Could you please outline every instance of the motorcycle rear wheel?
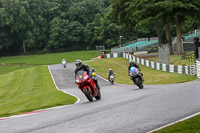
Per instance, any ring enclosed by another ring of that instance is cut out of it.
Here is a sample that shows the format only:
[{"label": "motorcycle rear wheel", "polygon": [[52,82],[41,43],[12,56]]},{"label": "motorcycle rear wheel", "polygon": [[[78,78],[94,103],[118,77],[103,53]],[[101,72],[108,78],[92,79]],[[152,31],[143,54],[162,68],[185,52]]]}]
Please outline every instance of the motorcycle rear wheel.
[{"label": "motorcycle rear wheel", "polygon": [[84,93],[88,100],[91,102],[93,101],[93,97],[92,92],[89,91],[87,87],[85,88],[84,89]]}]

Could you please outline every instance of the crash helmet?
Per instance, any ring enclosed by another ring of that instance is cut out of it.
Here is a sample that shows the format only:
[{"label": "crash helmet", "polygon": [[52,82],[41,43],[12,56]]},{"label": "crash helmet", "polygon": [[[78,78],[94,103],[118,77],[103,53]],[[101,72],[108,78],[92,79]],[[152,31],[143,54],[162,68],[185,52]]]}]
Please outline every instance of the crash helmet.
[{"label": "crash helmet", "polygon": [[129,62],[129,65],[132,65],[134,63],[131,59]]},{"label": "crash helmet", "polygon": [[79,68],[82,66],[82,61],[79,59],[78,58],[75,62],[76,67]]},{"label": "crash helmet", "polygon": [[96,71],[94,70],[96,69],[92,68],[92,72]]}]

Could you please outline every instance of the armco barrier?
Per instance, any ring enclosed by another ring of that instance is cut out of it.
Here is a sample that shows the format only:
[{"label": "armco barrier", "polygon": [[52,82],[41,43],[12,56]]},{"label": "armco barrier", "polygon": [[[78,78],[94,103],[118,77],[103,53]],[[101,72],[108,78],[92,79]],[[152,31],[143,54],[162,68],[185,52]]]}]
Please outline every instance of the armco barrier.
[{"label": "armco barrier", "polygon": [[[131,55],[127,53],[110,53],[112,54],[108,54],[104,57],[107,58],[114,58],[123,57],[129,60],[132,60],[137,63],[154,69],[164,71],[173,73],[186,74],[194,75],[196,74],[195,70],[196,71],[195,65],[191,66],[174,65],[161,63],[155,62],[148,60],[136,57]],[[200,63],[199,65],[199,77],[200,75]]]}]

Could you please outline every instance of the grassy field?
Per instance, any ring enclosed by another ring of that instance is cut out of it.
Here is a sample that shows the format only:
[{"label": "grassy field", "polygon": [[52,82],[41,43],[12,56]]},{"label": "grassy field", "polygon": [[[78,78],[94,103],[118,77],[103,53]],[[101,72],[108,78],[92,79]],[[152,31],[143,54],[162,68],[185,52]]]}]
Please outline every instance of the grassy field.
[{"label": "grassy field", "polygon": [[69,62],[73,62],[77,59],[85,60],[89,60],[96,56],[96,51],[78,51],[76,52],[71,52],[59,53],[39,55],[26,56],[6,57],[0,57],[0,117],[3,117],[17,114],[35,110],[62,105],[72,104],[77,100],[76,98],[57,90],[53,83],[47,66],[41,66],[41,64],[57,64],[61,63],[62,59],[65,58]]},{"label": "grassy field", "polygon": [[67,62],[73,62],[77,59],[85,60],[89,60],[97,56],[97,52],[94,50],[92,51],[86,51],[68,52],[60,53],[44,54],[40,55],[22,56],[4,57],[0,57],[0,64],[11,64],[15,63],[22,64],[36,64],[40,65],[49,64],[57,64],[61,63],[62,59],[66,59]]},{"label": "grassy field", "polygon": [[153,133],[199,133],[200,131],[200,115],[196,116],[190,119],[178,123],[163,129],[155,132]]},{"label": "grassy field", "polygon": [[[183,61],[181,55],[170,55],[170,64],[177,65],[183,65],[190,66],[188,65],[193,65],[196,64],[185,60],[184,59]],[[158,55],[157,57],[153,57],[147,58],[145,59],[150,60],[156,62],[158,62]]]},{"label": "grassy field", "polygon": [[0,65],[0,75],[15,71],[21,69],[32,67],[29,65],[21,65],[17,64],[19,65],[15,64],[11,64],[13,65]]},{"label": "grassy field", "polygon": [[[107,73],[110,67],[114,71],[116,75],[115,82],[125,84],[133,84],[128,75],[128,60],[123,58],[112,58],[110,59],[106,59],[98,60],[91,62],[87,62],[91,69],[92,68],[94,67],[99,75],[104,76],[102,77],[107,78]],[[159,71],[151,68],[140,65],[142,72],[144,76],[144,80],[145,80],[144,84],[148,85],[153,84],[162,84],[164,83],[164,79],[166,79],[166,84],[177,83],[185,82],[195,80],[195,77],[190,75],[182,74],[178,74],[166,72]]]},{"label": "grassy field", "polygon": [[76,98],[70,95],[69,95],[57,90],[52,80],[49,72],[47,66],[37,66],[33,67],[19,70],[5,74],[0,75],[0,117],[8,116],[22,113],[35,110],[40,109],[57,106],[61,105],[72,104],[77,100]]}]

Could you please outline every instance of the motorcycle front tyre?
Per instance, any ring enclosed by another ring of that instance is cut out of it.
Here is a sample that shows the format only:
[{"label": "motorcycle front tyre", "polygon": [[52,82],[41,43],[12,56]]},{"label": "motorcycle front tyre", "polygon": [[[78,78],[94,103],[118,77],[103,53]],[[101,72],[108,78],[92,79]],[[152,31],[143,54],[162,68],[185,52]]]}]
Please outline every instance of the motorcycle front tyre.
[{"label": "motorcycle front tyre", "polygon": [[89,91],[87,87],[84,88],[84,93],[88,100],[91,102],[93,101],[93,97],[92,92]]},{"label": "motorcycle front tyre", "polygon": [[142,81],[138,78],[136,78],[135,81],[136,85],[141,89],[143,88]]},{"label": "motorcycle front tyre", "polygon": [[111,84],[114,84],[114,81],[111,81]]}]

